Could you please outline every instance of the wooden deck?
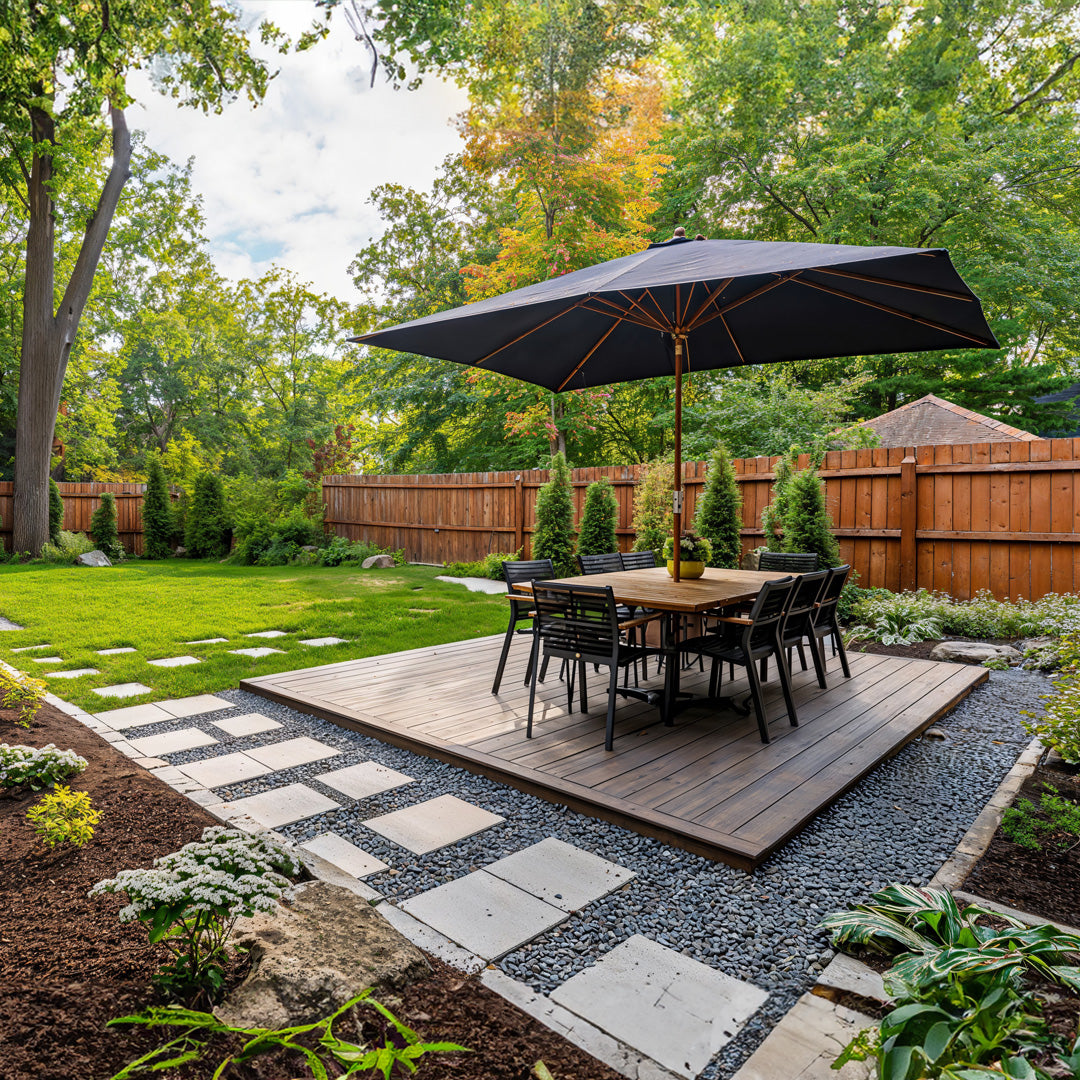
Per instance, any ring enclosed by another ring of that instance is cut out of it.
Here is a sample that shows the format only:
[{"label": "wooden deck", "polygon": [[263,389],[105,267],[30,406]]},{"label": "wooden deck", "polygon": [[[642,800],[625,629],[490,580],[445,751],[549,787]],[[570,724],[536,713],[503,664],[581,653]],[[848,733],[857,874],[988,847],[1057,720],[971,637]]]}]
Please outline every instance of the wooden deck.
[{"label": "wooden deck", "polygon": [[[670,729],[659,722],[656,710],[643,702],[620,698],[613,753],[603,749],[606,676],[590,674],[590,714],[567,714],[565,686],[552,673],[538,691],[533,740],[524,738],[529,692],[522,686],[528,641],[519,638],[513,645],[499,696],[490,693],[502,635],[243,680],[241,688],[415,752],[443,760],[553,801],[744,869],[752,869],[873,768],[897,752],[988,677],[982,668],[851,653],[852,679],[844,680],[835,659],[828,663],[830,689],[821,691],[811,671],[796,671],[793,682],[800,725],[793,729],[786,720],[775,674],[765,687],[772,742],[761,744],[753,717],[694,708],[681,714]],[[684,671],[683,688],[704,693],[707,676]],[[744,678],[723,689],[746,689]]]}]

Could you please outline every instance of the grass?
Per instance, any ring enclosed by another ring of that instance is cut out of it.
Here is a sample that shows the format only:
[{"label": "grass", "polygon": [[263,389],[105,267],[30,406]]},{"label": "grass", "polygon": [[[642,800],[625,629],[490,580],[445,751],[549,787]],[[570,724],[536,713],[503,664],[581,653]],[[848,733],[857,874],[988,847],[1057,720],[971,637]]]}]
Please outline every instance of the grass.
[{"label": "grass", "polygon": [[[0,633],[0,659],[38,678],[61,669],[96,668],[100,674],[70,679],[45,679],[55,694],[92,712],[147,702],[235,688],[243,678],[455,641],[500,632],[506,625],[505,600],[434,580],[441,570],[425,566],[363,571],[355,567],[245,567],[195,561],[133,562],[97,569],[32,565],[0,567],[0,613],[26,629]],[[92,688],[137,681],[153,688],[151,693],[124,699],[101,698]],[[146,661],[181,655],[196,656],[201,663],[177,668],[155,668]],[[283,652],[256,659],[229,653],[232,649],[268,646]],[[344,644],[320,647],[301,646],[300,639],[330,636],[346,639]],[[270,639],[251,638],[244,635],[266,630],[284,630],[287,636]],[[137,652],[101,657],[95,650],[133,646]],[[189,646],[186,641],[224,636],[226,643]],[[34,663],[33,656],[60,656],[62,664]],[[12,649],[48,643],[49,650],[15,653]]]}]

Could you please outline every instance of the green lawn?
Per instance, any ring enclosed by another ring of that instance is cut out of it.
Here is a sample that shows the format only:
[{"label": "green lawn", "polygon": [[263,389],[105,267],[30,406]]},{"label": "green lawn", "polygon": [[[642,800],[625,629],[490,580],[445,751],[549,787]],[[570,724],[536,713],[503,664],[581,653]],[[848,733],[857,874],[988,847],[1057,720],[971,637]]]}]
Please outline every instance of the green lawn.
[{"label": "green lawn", "polygon": [[[53,693],[92,712],[133,704],[235,688],[243,678],[497,633],[506,627],[506,601],[435,580],[438,568],[414,567],[364,571],[354,567],[244,567],[194,561],[155,563],[135,561],[110,568],[0,566],[0,613],[26,629],[0,633],[0,659],[39,678],[56,669],[97,668],[100,674],[70,679],[46,679]],[[137,681],[153,688],[152,693],[121,700],[102,698],[92,688]],[[181,655],[197,656],[202,663],[178,668],[155,668],[146,661]],[[231,649],[269,646],[284,651],[257,659],[229,654]],[[299,644],[300,639],[329,636],[347,639],[345,644],[313,648]],[[283,630],[288,636],[270,639],[250,638],[243,635],[265,630]],[[94,650],[131,646],[135,653],[99,657]],[[188,646],[185,641],[224,636],[226,643]],[[50,650],[14,653],[13,648],[48,643]],[[36,664],[33,656],[60,656],[62,664]]]}]

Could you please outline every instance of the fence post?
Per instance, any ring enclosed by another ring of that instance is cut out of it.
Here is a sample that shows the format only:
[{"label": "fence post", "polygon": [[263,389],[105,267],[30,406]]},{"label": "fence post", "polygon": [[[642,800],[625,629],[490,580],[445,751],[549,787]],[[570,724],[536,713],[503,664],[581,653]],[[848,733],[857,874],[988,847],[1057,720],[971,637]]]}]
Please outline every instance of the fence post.
[{"label": "fence post", "polygon": [[[524,520],[525,516],[524,509],[523,482],[521,474],[516,474],[514,482],[514,528],[515,532],[514,551],[520,551],[524,545]],[[522,558],[526,557],[523,551]]]},{"label": "fence post", "polygon": [[917,509],[917,485],[915,447],[907,447],[901,465],[900,488],[900,544],[899,587],[901,591],[917,589],[916,531],[918,518]]}]

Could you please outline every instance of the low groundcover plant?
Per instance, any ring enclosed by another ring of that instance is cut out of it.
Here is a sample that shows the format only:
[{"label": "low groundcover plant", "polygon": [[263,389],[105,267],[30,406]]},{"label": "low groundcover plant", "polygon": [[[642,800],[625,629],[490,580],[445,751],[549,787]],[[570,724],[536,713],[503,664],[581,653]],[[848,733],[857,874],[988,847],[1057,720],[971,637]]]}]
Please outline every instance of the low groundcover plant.
[{"label": "low groundcover plant", "polygon": [[78,774],[87,768],[88,762],[72,750],[59,750],[51,743],[41,749],[22,745],[11,745],[0,742],[0,788],[9,789],[25,786],[34,791],[50,786]]},{"label": "low groundcover plant", "polygon": [[92,808],[88,792],[72,792],[68,787],[60,785],[50,794],[43,797],[27,813],[27,818],[35,827],[36,832],[50,849],[64,843],[80,848],[92,839],[94,826],[100,821],[101,813]]},{"label": "low groundcover plant", "polygon": [[212,1001],[223,989],[227,941],[238,918],[273,910],[283,890],[290,884],[289,877],[300,873],[300,864],[294,855],[269,838],[216,826],[205,829],[202,839],[155,860],[153,868],[126,870],[95,885],[89,895],[124,892],[130,901],[118,914],[122,922],[138,919],[146,926],[151,943],[164,942],[174,957],[154,978],[163,991],[179,1000],[192,1001],[205,993]]}]

